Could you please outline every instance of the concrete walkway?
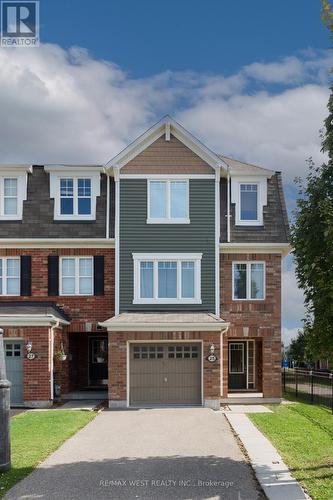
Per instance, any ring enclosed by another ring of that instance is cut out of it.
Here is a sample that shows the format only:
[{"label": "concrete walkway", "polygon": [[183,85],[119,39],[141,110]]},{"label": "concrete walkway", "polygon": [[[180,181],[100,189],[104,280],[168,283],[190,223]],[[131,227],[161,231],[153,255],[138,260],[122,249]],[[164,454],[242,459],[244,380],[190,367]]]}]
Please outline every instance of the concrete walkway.
[{"label": "concrete walkway", "polygon": [[270,442],[252,423],[244,413],[239,413],[235,412],[226,412],[225,415],[244,446],[249,457],[257,478],[266,495],[269,500],[303,500],[308,498],[297,481],[291,475],[288,468],[275,448]]},{"label": "concrete walkway", "polygon": [[55,499],[59,500],[92,499],[180,499],[211,499],[252,500],[265,498],[260,490],[251,468],[246,462],[228,423],[222,414],[209,409],[198,408],[159,409],[103,411],[89,424],[70,439],[44,462],[29,476],[18,484],[7,493],[5,499]]}]

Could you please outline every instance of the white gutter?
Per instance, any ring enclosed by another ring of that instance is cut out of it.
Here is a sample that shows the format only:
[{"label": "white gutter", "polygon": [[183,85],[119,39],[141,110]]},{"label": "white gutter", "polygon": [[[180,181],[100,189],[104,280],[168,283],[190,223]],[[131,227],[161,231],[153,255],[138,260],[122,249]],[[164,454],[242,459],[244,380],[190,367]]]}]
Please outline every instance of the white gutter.
[{"label": "white gutter", "polygon": [[89,238],[85,239],[79,238],[0,238],[0,248],[44,248],[48,249],[51,248],[98,248],[96,247],[105,248],[114,248],[114,239],[100,238]]},{"label": "white gutter", "polygon": [[38,315],[16,314],[0,314],[0,324],[4,326],[49,326],[64,325],[68,325],[71,323],[65,320],[60,320],[56,316],[47,314],[43,315]]},{"label": "white gutter", "polygon": [[282,254],[282,256],[286,256],[293,249],[289,243],[253,243],[220,243],[220,253],[253,253]]},{"label": "white gutter", "polygon": [[112,320],[110,321],[100,322],[99,325],[108,329],[109,332],[116,331],[173,331],[171,332],[178,331],[226,331],[229,327],[230,323],[226,322],[209,323],[205,322],[188,323],[184,322],[172,322],[168,323],[164,322],[152,322],[142,323],[124,322],[118,323]]},{"label": "white gutter", "polygon": [[228,164],[227,169],[227,241],[229,244],[230,240],[230,168]]}]

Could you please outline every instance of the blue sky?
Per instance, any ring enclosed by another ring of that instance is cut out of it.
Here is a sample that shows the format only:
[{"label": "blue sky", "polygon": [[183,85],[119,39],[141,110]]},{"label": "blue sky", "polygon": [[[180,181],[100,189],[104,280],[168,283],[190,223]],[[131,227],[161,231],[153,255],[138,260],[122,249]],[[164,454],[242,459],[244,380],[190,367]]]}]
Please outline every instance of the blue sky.
[{"label": "blue sky", "polygon": [[168,70],[177,71],[194,70],[200,72],[222,73],[227,76],[234,73],[241,67],[256,61],[271,61],[309,47],[328,48],[329,42],[326,30],[320,20],[320,0],[269,1],[265,0],[171,0],[164,2],[153,0],[100,0],[93,2],[78,0],[41,0],[41,36],[44,41],[59,44],[65,48],[75,45],[88,48],[94,57],[111,60],[135,77],[145,77]]},{"label": "blue sky", "polygon": [[[294,177],[306,175],[306,159],[311,155],[316,163],[321,162],[319,131],[325,117],[333,59],[328,32],[320,21],[320,0],[265,1],[261,0],[212,0],[126,1],[40,0],[40,29],[41,45],[37,48],[0,48],[0,120],[6,124],[0,135],[1,162],[62,163],[104,163],[167,112],[216,152],[281,171],[284,179],[288,208],[295,206]],[[303,315],[302,295],[297,287],[292,261],[289,257],[285,262],[283,276],[283,314],[284,338],[288,340],[296,333]]]}]

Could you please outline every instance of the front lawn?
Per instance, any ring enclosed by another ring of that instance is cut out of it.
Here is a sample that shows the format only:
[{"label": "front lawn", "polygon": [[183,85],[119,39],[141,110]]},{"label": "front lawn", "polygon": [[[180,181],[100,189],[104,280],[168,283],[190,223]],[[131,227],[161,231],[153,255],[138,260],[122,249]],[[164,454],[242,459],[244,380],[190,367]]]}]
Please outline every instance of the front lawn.
[{"label": "front lawn", "polygon": [[15,416],[11,420],[12,469],[0,474],[0,497],[17,482],[33,471],[36,465],[45,459],[50,453],[54,451],[67,439],[88,423],[95,417],[96,413],[91,411],[77,410],[51,410],[47,411],[39,411],[23,413]]},{"label": "front lawn", "polygon": [[314,500],[333,500],[333,416],[329,409],[300,403],[286,405],[270,406],[274,413],[252,414],[247,415],[252,421],[270,440],[278,450],[290,469],[292,474],[303,486]]}]

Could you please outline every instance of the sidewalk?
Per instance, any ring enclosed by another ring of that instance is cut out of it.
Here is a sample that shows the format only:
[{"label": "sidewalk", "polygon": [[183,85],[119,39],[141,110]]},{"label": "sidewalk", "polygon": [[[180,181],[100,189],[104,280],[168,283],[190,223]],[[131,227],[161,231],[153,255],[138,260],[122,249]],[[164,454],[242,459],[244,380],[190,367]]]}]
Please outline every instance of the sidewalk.
[{"label": "sidewalk", "polygon": [[227,409],[223,411],[232,428],[242,443],[247,453],[257,478],[268,499],[271,500],[302,500],[310,498],[305,493],[299,484],[291,475],[288,468],[275,448],[270,442],[255,426],[246,415],[246,413],[271,412],[269,409],[263,406],[259,409],[257,404],[254,409],[251,404],[248,407]]}]

